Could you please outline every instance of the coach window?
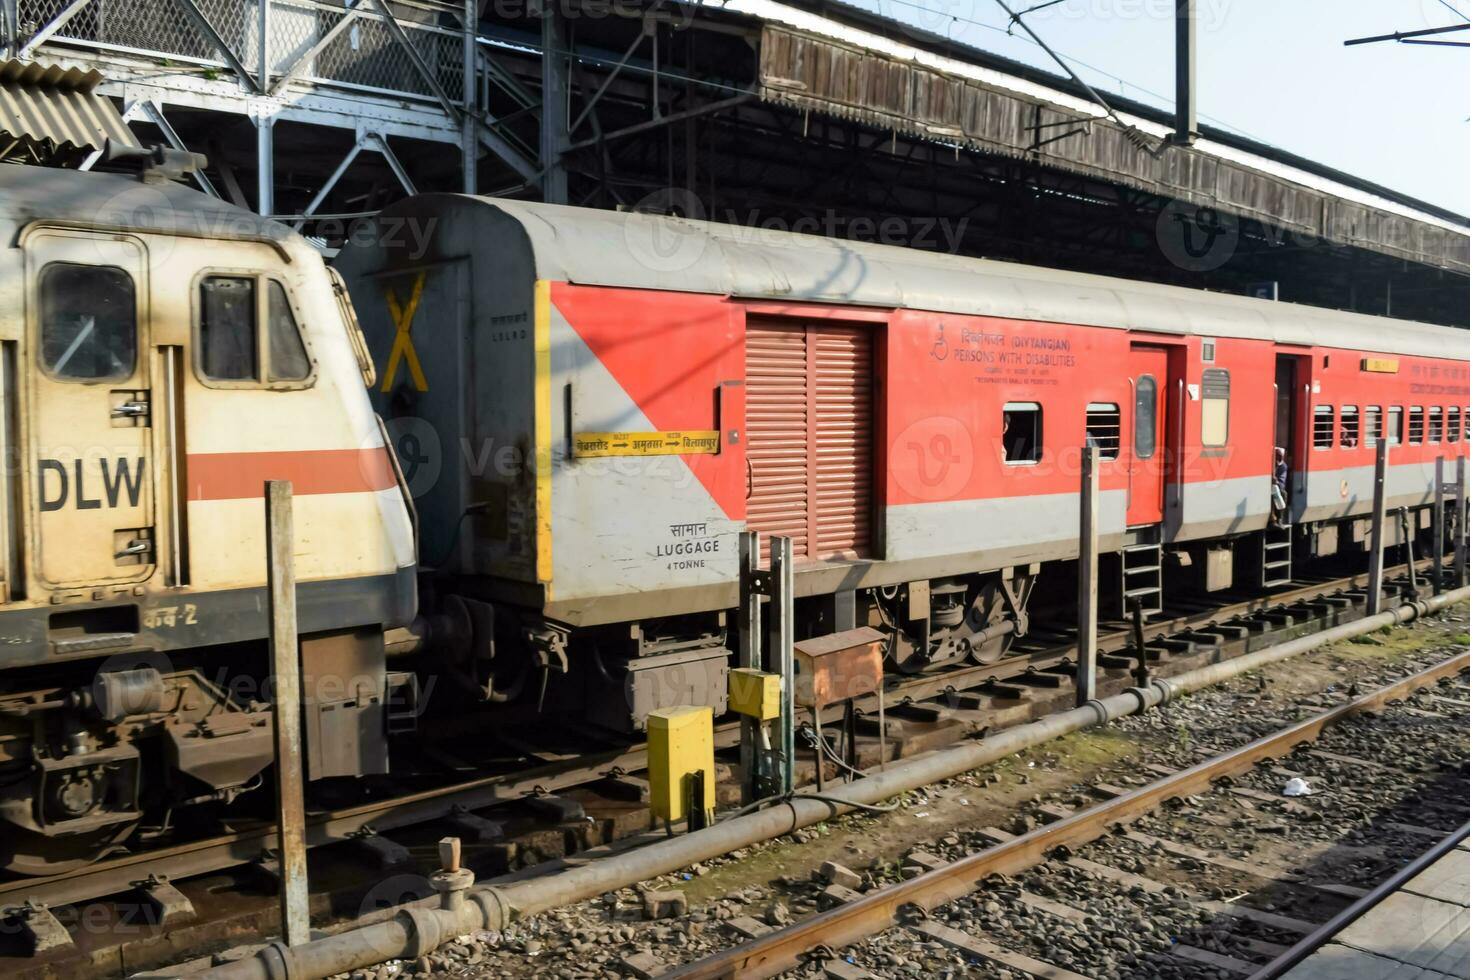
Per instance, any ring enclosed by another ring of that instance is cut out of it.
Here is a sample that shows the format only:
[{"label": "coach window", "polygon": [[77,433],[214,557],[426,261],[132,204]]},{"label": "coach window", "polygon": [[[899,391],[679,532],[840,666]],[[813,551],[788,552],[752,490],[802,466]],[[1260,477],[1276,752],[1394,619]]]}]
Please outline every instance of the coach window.
[{"label": "coach window", "polygon": [[1419,406],[1411,406],[1409,410],[1408,433],[1408,443],[1412,445],[1422,444],[1424,440],[1425,425],[1424,418],[1424,409]]},{"label": "coach window", "polygon": [[1402,406],[1391,406],[1388,411],[1388,440],[1390,445],[1398,445],[1402,443],[1404,435],[1403,410]]},{"label": "coach window", "polygon": [[1119,456],[1121,428],[1121,413],[1118,405],[1114,403],[1092,403],[1087,406],[1086,423],[1086,446],[1098,448],[1100,460],[1116,460]]},{"label": "coach window", "polygon": [[1134,437],[1134,456],[1138,459],[1143,460],[1152,459],[1156,452],[1157,414],[1157,383],[1152,375],[1143,375],[1138,379],[1135,390]]},{"label": "coach window", "polygon": [[[202,379],[228,386],[268,384],[298,386],[310,380],[313,367],[286,290],[279,281],[256,276],[219,274],[202,277],[198,291],[198,329],[196,361]],[[259,325],[266,324],[263,335]]]},{"label": "coach window", "polygon": [[1445,432],[1446,442],[1455,443],[1460,442],[1461,432],[1461,411],[1459,407],[1451,407],[1447,409]]},{"label": "coach window", "polygon": [[1201,391],[1201,446],[1206,449],[1218,449],[1226,446],[1229,435],[1230,378],[1228,371],[1221,369],[1208,369],[1203,372]]},{"label": "coach window", "polygon": [[131,377],[135,369],[137,337],[135,288],[131,277],[121,268],[52,262],[41,271],[39,284],[40,366],[47,375],[62,381],[118,381]]},{"label": "coach window", "polygon": [[1376,446],[1383,437],[1383,425],[1382,410],[1380,406],[1368,406],[1365,410],[1365,418],[1364,441],[1366,446]]},{"label": "coach window", "polygon": [[1359,445],[1360,433],[1360,419],[1357,406],[1343,405],[1340,411],[1340,447],[1345,448],[1355,448]]},{"label": "coach window", "polygon": [[1313,448],[1320,450],[1333,449],[1335,433],[1335,419],[1333,406],[1327,405],[1319,405],[1314,407],[1313,425]]},{"label": "coach window", "polygon": [[1443,408],[1435,406],[1428,409],[1428,442],[1434,444],[1441,443],[1443,436]]},{"label": "coach window", "polygon": [[1002,438],[1004,459],[1007,464],[1015,465],[1032,464],[1040,461],[1042,442],[1042,407],[1036,403],[1008,403],[1003,407]]}]

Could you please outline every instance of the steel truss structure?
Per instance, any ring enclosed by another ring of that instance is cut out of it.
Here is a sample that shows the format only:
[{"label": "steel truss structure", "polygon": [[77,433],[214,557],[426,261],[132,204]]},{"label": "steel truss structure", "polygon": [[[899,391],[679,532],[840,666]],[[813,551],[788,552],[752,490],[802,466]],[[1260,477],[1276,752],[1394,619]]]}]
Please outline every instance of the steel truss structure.
[{"label": "steel truss structure", "polygon": [[[206,153],[211,165],[195,178],[204,190],[287,221],[330,246],[346,237],[354,220],[414,191],[451,191],[534,198],[594,207],[650,209],[930,248],[1238,292],[1264,285],[1285,300],[1470,326],[1466,269],[1470,269],[1470,220],[1266,147],[1206,129],[1195,143],[1192,99],[1182,117],[1112,96],[1107,104],[1148,147],[1157,180],[1129,167],[1126,142],[1103,165],[1078,149],[1114,124],[1074,83],[829,0],[730,0],[719,6],[670,0],[0,0],[0,41],[12,57],[98,70],[141,139]],[[945,92],[972,94],[1000,86],[988,117],[1021,99],[1020,142],[1004,147],[946,121]],[[1261,205],[1240,211],[1194,200],[1178,215],[1183,180],[1203,167],[1250,174]],[[808,58],[852,58],[806,80],[781,78],[769,45],[793,32],[811,36]],[[1171,229],[1198,243],[1231,238],[1230,260],[1218,266],[1179,256],[1164,240]],[[852,68],[852,92],[808,83],[842,78]]]}]

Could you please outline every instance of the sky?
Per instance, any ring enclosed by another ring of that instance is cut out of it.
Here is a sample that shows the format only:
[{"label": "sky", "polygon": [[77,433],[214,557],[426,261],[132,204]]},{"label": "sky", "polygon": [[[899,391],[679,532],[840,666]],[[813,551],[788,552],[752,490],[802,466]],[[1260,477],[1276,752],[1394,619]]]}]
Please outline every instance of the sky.
[{"label": "sky", "polygon": [[[1470,22],[1470,0],[1196,0],[1199,23],[1198,103],[1202,124],[1229,129],[1467,216],[1470,211],[1470,47],[1438,47],[1392,43],[1344,47],[1346,39]],[[1062,0],[1025,17],[1028,24],[1103,96],[1118,93],[1170,109],[1174,84],[1174,0]],[[854,3],[979,48],[1056,71],[1056,64],[1019,30],[1006,34],[1007,17],[997,0],[849,0]],[[1004,0],[1015,11],[1045,0]],[[1470,43],[1470,30],[1443,38]]]}]

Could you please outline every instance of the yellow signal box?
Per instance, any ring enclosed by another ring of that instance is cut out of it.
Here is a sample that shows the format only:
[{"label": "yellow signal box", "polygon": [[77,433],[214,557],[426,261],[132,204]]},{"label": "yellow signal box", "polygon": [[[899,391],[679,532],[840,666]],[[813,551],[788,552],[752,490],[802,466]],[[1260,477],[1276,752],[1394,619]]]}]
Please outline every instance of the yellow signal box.
[{"label": "yellow signal box", "polygon": [[776,720],[780,715],[781,680],[779,675],[752,668],[736,668],[729,671],[728,680],[729,706],[731,710],[762,722]]},{"label": "yellow signal box", "polygon": [[649,712],[647,723],[648,750],[648,774],[652,814],[670,823],[691,816],[691,810],[698,810],[708,826],[712,819],[716,798],[712,708],[705,706],[681,706]]}]

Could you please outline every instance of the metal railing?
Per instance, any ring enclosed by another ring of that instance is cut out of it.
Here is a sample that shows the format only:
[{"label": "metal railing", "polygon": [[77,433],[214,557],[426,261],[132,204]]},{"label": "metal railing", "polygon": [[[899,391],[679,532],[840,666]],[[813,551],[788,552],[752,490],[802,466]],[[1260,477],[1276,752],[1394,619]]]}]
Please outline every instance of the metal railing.
[{"label": "metal railing", "polygon": [[[393,96],[437,99],[436,87],[457,105],[463,89],[464,59],[462,8],[448,4],[374,0],[107,0],[9,0],[4,4],[14,21],[6,26],[10,51],[31,58],[42,45],[55,45],[158,63],[184,63],[210,79],[243,71],[259,79],[263,52],[267,70],[265,90],[278,92],[287,85],[324,85]],[[261,46],[262,1],[265,5],[266,44]]]}]

